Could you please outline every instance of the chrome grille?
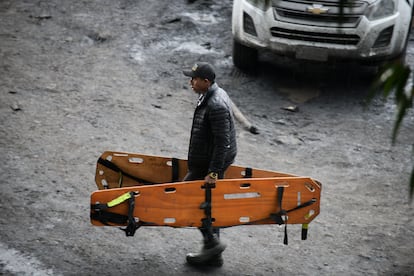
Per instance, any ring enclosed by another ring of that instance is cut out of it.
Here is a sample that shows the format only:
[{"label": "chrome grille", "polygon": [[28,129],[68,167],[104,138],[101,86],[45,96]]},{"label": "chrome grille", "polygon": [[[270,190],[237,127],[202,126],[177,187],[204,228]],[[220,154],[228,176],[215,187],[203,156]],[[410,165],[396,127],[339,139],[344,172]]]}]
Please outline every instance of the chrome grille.
[{"label": "chrome grille", "polygon": [[274,18],[279,21],[299,24],[304,25],[325,27],[332,28],[352,28],[357,26],[367,7],[367,3],[362,1],[354,1],[346,2],[341,14],[341,10],[338,0],[313,1],[301,0],[284,0],[280,1],[273,1]]},{"label": "chrome grille", "polygon": [[355,45],[359,43],[360,37],[357,35],[351,34],[329,33],[310,32],[297,30],[293,30],[274,27],[270,29],[272,36],[281,38],[285,38],[295,40],[324,43],[336,44],[345,45]]}]

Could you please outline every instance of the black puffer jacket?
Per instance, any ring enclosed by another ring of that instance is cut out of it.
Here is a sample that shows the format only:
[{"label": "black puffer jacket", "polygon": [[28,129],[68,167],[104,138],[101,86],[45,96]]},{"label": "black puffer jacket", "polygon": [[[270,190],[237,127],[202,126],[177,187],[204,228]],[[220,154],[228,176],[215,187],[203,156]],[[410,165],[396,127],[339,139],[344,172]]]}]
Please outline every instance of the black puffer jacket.
[{"label": "black puffer jacket", "polygon": [[231,102],[226,92],[215,83],[213,83],[204,97],[202,101],[195,110],[194,115],[189,148],[188,157],[188,163],[189,169],[204,169],[208,168],[208,172],[221,172],[234,161],[237,153],[236,136]]}]

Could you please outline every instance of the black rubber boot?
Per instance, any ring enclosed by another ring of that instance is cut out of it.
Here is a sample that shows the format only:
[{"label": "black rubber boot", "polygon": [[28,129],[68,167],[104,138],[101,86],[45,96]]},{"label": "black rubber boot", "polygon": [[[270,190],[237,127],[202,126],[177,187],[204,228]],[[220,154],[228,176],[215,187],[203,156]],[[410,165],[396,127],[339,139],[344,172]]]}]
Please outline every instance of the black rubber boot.
[{"label": "black rubber boot", "polygon": [[215,256],[210,260],[205,264],[209,266],[219,267],[223,266],[224,261],[221,253]]},{"label": "black rubber boot", "polygon": [[213,239],[204,242],[204,245],[200,253],[191,253],[187,254],[186,259],[189,264],[197,266],[201,266],[205,265],[212,266],[216,266],[218,267],[223,265],[223,259],[221,253],[226,249],[226,245],[222,243],[215,236]]}]

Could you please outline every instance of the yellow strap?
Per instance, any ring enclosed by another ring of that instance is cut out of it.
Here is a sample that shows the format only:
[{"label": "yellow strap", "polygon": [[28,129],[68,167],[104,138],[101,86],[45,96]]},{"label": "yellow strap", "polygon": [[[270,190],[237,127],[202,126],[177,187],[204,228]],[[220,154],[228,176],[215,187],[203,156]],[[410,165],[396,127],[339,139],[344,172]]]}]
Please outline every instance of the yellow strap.
[{"label": "yellow strap", "polygon": [[131,198],[131,193],[127,192],[129,193],[126,193],[122,195],[117,198],[114,199],[107,203],[107,205],[109,208],[117,205]]}]

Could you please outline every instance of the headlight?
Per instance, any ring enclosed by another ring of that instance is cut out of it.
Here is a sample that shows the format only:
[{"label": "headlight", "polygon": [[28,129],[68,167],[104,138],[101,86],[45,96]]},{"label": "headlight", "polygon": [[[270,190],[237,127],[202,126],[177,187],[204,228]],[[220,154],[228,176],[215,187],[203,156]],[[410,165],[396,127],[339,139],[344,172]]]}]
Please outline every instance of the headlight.
[{"label": "headlight", "polygon": [[256,7],[264,11],[266,11],[268,7],[269,1],[270,0],[247,0],[247,2]]},{"label": "headlight", "polygon": [[379,19],[393,15],[396,11],[397,9],[398,1],[396,0],[380,0],[369,6],[366,15],[369,20],[375,20]]}]

